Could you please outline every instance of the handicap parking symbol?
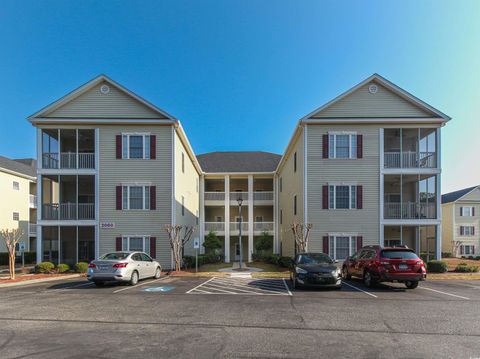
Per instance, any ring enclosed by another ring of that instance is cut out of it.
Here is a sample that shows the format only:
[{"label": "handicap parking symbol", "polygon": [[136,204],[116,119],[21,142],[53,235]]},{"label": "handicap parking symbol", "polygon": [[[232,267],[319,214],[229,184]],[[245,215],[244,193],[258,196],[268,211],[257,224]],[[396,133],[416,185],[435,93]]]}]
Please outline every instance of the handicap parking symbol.
[{"label": "handicap parking symbol", "polygon": [[166,292],[170,291],[175,288],[172,286],[160,286],[158,287],[150,287],[143,289],[143,291],[150,292]]}]

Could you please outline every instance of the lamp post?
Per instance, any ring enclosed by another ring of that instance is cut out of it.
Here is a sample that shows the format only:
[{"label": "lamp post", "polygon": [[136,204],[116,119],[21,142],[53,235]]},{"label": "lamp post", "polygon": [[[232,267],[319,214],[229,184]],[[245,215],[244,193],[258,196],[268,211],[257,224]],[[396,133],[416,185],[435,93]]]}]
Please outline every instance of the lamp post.
[{"label": "lamp post", "polygon": [[243,259],[242,238],[242,218],[241,211],[243,200],[240,196],[237,200],[237,201],[239,208],[239,256],[240,262],[239,267],[240,271],[243,267],[242,264]]}]

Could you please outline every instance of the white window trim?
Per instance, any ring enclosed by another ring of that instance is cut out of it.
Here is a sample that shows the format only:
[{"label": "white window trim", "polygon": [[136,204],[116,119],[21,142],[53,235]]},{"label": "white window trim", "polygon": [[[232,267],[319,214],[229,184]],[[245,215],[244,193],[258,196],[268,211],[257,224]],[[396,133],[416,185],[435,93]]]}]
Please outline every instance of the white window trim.
[{"label": "white window trim", "polygon": [[20,182],[17,181],[13,181],[12,185],[13,189],[14,190],[19,191],[20,189]]},{"label": "white window trim", "polygon": [[[461,229],[463,226],[463,235],[460,236],[470,237],[475,236],[475,226],[473,225],[463,225],[461,226],[460,227],[460,232],[461,234]],[[473,235],[471,231],[471,230],[473,227]],[[467,228],[469,233],[467,235]]]},{"label": "white window trim", "polygon": [[[461,216],[464,217],[473,217],[472,212],[473,214],[474,208],[474,206],[461,206]],[[469,216],[465,215],[465,209],[468,208],[469,210]]]},{"label": "white window trim", "polygon": [[[122,185],[122,210],[135,211],[149,211],[150,209],[150,197],[148,198],[145,197],[145,188],[149,187],[149,195],[151,196],[150,190],[150,185]],[[140,209],[131,209],[130,206],[130,188],[133,187],[141,187],[143,188],[142,193],[142,208]],[[124,208],[123,204],[124,204],[123,194],[124,192],[124,188],[127,187],[127,208]],[[148,202],[148,208],[146,208],[146,199]]]},{"label": "white window trim", "polygon": [[[148,158],[146,156],[146,149],[145,144],[146,140],[146,136],[151,136],[151,133],[147,132],[134,132],[130,133],[122,133],[122,159],[132,159],[136,160],[140,159],[149,159],[151,158],[151,153]],[[142,136],[142,158],[130,158],[130,136]],[[127,157],[124,157],[123,140],[123,136],[127,136],[127,145],[126,149],[127,153]],[[151,142],[151,137],[150,140]]]},{"label": "white window trim", "polygon": [[[356,207],[352,208],[352,187],[355,187],[359,186],[355,183],[356,184],[350,183],[328,183],[329,202],[328,204],[329,210],[350,210],[357,209],[356,201],[356,197],[355,199],[355,206]],[[349,188],[349,208],[336,208],[336,187],[338,186],[348,186]],[[333,199],[333,207],[330,207],[330,186],[334,186]],[[355,188],[355,195],[357,196],[358,195],[357,190],[358,192],[357,188]]]},{"label": "white window trim", "polygon": [[[331,159],[338,159],[342,160],[357,159],[356,149],[357,148],[353,149],[352,144],[352,136],[357,136],[357,132],[353,131],[331,131],[333,132],[328,132],[329,139],[328,158]],[[348,135],[349,137],[349,157],[347,158],[337,158],[336,151],[336,140],[337,135]],[[333,157],[330,157],[330,146],[333,146]],[[330,136],[333,136],[333,141],[330,141]]]},{"label": "white window trim", "polygon": [[[349,252],[348,256],[350,256],[357,252],[357,249],[352,247],[352,238],[356,238],[358,237],[358,233],[328,233],[329,249],[329,253],[327,253],[329,256],[331,251],[333,254],[332,258],[335,260],[337,259],[336,247],[337,237],[348,237],[349,239]],[[333,252],[330,246],[330,239],[333,238]]]},{"label": "white window trim", "polygon": [[[130,251],[130,239],[133,238],[142,238],[143,250],[141,250],[150,256],[150,240],[151,236],[143,235],[125,235],[127,236],[122,236],[122,251]],[[127,248],[124,248],[124,240],[127,240]]]}]

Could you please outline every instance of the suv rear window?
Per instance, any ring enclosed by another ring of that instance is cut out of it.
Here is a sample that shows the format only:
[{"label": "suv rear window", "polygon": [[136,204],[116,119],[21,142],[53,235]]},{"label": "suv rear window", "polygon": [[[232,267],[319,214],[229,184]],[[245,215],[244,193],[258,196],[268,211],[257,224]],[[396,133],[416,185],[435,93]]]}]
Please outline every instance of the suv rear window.
[{"label": "suv rear window", "polygon": [[414,252],[406,250],[382,250],[380,256],[382,257],[380,258],[399,259],[418,259],[418,257]]}]

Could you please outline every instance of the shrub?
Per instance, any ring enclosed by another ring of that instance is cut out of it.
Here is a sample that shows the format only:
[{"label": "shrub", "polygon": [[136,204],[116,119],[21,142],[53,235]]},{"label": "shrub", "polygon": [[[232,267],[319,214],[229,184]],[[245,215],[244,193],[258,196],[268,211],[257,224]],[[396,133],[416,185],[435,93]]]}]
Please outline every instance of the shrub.
[{"label": "shrub", "polygon": [[480,256],[477,256],[473,259],[477,260],[480,260]]},{"label": "shrub", "polygon": [[464,263],[461,263],[457,265],[455,269],[455,272],[468,273],[473,272],[477,272],[479,271],[479,267],[478,266],[474,266],[468,265]]},{"label": "shrub", "polygon": [[465,256],[461,256],[462,259],[466,259],[466,257]]},{"label": "shrub", "polygon": [[468,259],[472,260],[475,258],[472,256],[468,256]]},{"label": "shrub", "polygon": [[278,258],[278,264],[280,267],[284,267],[287,268],[291,267],[292,263],[292,258],[287,256],[282,256]]},{"label": "shrub", "polygon": [[69,271],[70,269],[69,265],[65,264],[59,264],[58,263],[57,268],[58,273],[63,273]]},{"label": "shrub", "polygon": [[219,240],[215,232],[212,231],[211,230],[205,238],[205,240],[203,244],[204,248],[208,251],[212,251],[212,252],[216,253],[217,250],[222,248],[222,241]]},{"label": "shrub", "polygon": [[75,265],[75,272],[80,273],[86,273],[88,269],[88,263],[84,262],[80,262],[76,264]]},{"label": "shrub", "polygon": [[445,261],[437,260],[432,260],[427,263],[427,271],[433,273],[443,273],[447,272],[448,269],[447,264]]},{"label": "shrub", "polygon": [[[24,256],[25,264],[29,264],[37,262],[36,261],[36,252],[24,252]],[[8,258],[8,254],[7,252],[4,252],[0,253],[0,265],[8,265],[9,261]],[[16,263],[21,263],[21,254],[20,256],[16,256]]]},{"label": "shrub", "polygon": [[257,251],[262,252],[270,250],[273,248],[273,237],[268,234],[265,230],[262,234],[257,240],[255,244],[255,248]]},{"label": "shrub", "polygon": [[452,253],[448,252],[442,252],[441,254],[442,258],[452,258]]},{"label": "shrub", "polygon": [[[222,262],[224,257],[222,255],[213,253],[209,253],[207,254],[202,254],[198,255],[198,266],[205,265],[203,264],[217,263]],[[193,268],[195,265],[195,256],[184,256],[183,259],[183,264],[184,268]]]},{"label": "shrub", "polygon": [[55,266],[53,263],[49,262],[40,262],[42,263],[38,263],[35,267],[35,273],[50,273],[54,270]]}]

